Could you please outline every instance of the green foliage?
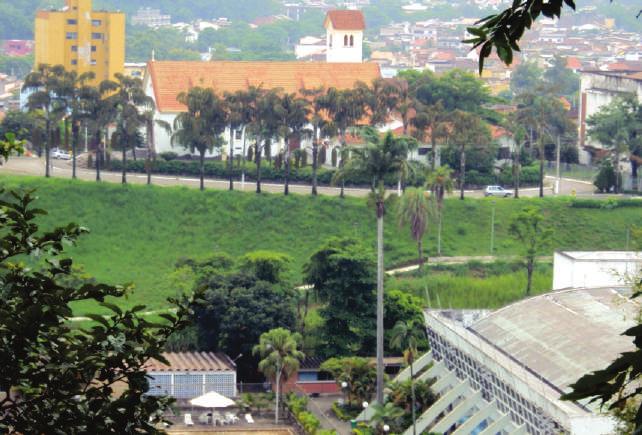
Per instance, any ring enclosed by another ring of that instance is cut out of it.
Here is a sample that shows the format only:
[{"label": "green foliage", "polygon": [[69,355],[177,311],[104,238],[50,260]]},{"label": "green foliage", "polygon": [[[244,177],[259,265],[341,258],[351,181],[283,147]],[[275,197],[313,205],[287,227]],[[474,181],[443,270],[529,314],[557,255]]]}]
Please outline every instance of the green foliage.
[{"label": "green foliage", "polygon": [[[412,423],[409,418],[412,404],[411,379],[401,382],[393,382],[388,385],[389,393],[388,400],[398,407],[406,411],[405,420],[408,420],[401,426],[409,427]],[[437,396],[434,392],[431,387],[434,383],[436,379],[429,379],[425,380],[415,380],[414,384],[417,415],[420,415],[427,409],[437,400]]]},{"label": "green foliage", "polygon": [[543,71],[539,68],[535,62],[523,62],[516,67],[511,75],[510,85],[510,89],[514,96],[525,92],[529,92],[538,87],[541,83],[543,76]]},{"label": "green foliage", "polygon": [[341,358],[331,358],[325,361],[321,366],[321,370],[331,374],[341,389],[343,381],[347,383],[345,390],[347,397],[348,406],[359,407],[363,401],[369,401],[375,392],[376,388],[376,370],[375,363],[371,359],[359,357],[345,357]]},{"label": "green foliage", "polygon": [[8,160],[9,156],[13,154],[22,154],[24,151],[24,147],[25,141],[17,139],[16,134],[11,132],[4,133],[4,139],[0,138],[0,155],[6,160]]},{"label": "green foliage", "polygon": [[224,352],[234,356],[242,355],[237,361],[239,375],[243,380],[257,381],[255,370],[258,360],[252,356],[252,351],[262,335],[276,328],[294,329],[295,325],[295,292],[292,288],[280,281],[268,282],[254,274],[254,269],[241,261],[238,268],[230,267],[225,256],[208,261],[197,263],[193,270],[197,277],[195,288],[204,289],[202,303],[195,306],[195,321],[198,333],[198,348]]},{"label": "green foliage", "polygon": [[14,75],[19,78],[26,76],[31,70],[34,64],[34,55],[30,53],[30,55],[18,57],[0,55],[0,73],[10,75]]},{"label": "green foliage", "polygon": [[[121,307],[130,307],[144,302],[152,311],[166,308],[165,298],[176,293],[167,277],[174,272],[176,261],[182,257],[207,258],[214,252],[227,252],[236,258],[254,250],[268,250],[278,246],[280,251],[292,257],[291,277],[296,284],[305,283],[303,265],[327,238],[327,234],[359,238],[368,251],[375,247],[374,216],[365,199],[348,197],[342,199],[325,196],[292,195],[288,197],[212,190],[203,192],[182,187],[119,186],[115,184],[1,175],[0,184],[9,189],[37,189],[41,205],[51,213],[38,218],[38,223],[46,227],[73,220],[93,229],[80,246],[70,248],[74,259],[99,281],[108,283],[135,282],[136,286],[125,300],[117,301]],[[555,232],[549,249],[537,255],[548,255],[554,249],[579,250],[623,250],[626,244],[626,228],[639,223],[639,209],[628,205],[615,210],[576,208],[570,199],[558,198],[531,199],[523,198],[519,200],[496,200],[496,253],[501,256],[519,254],[520,246],[507,232],[509,220],[513,213],[529,204],[538,205],[545,214],[546,222]],[[484,199],[467,201],[445,199],[442,244],[443,255],[481,255],[488,245],[492,201]],[[386,216],[386,268],[406,264],[416,259],[416,246],[395,223],[395,215],[391,213]],[[522,286],[519,276],[511,275],[494,282],[497,290],[471,277],[469,284],[480,290],[468,296],[470,307],[497,306],[498,298],[506,302],[516,296],[508,291],[510,286]],[[458,306],[465,306],[464,281],[446,282],[442,276],[438,284],[452,289],[456,283],[457,293],[441,293],[442,305],[447,306],[449,296]],[[89,311],[108,312],[96,308],[96,303],[81,301],[72,305],[77,316]],[[425,234],[430,255],[436,254],[437,229],[433,227]],[[425,299],[423,285],[417,284],[415,295]],[[577,228],[584,228],[582,237],[577,237]],[[171,249],[167,249],[167,240],[172,240]],[[550,283],[545,280],[543,286],[550,288]]]},{"label": "green foliage", "polygon": [[350,406],[346,404],[340,404],[337,402],[333,402],[331,406],[332,411],[338,419],[345,421],[349,421],[356,418],[360,414],[363,409],[361,405]]},{"label": "green foliage", "polygon": [[371,253],[356,240],[348,238],[341,239],[333,238],[324,244],[310,259],[305,267],[306,281],[313,286],[318,299],[327,304],[319,311],[325,322],[320,331],[322,343],[318,350],[321,355],[328,356],[353,355],[369,355],[374,347],[374,335],[373,326],[375,322],[375,267]]},{"label": "green foliage", "polygon": [[553,58],[553,65],[545,72],[543,77],[555,94],[565,96],[575,100],[576,96],[579,91],[580,83],[580,76],[567,68],[567,58],[557,55]]},{"label": "green foliage", "polygon": [[595,177],[594,184],[600,193],[607,193],[612,191],[616,187],[617,181],[617,175],[610,160],[606,159],[601,163],[599,171]]},{"label": "green foliage", "polygon": [[185,42],[186,34],[178,29],[164,27],[155,29],[146,27],[128,26],[126,34],[126,60],[129,62],[145,62],[149,60],[153,52],[156,60],[200,60],[200,54],[195,49],[195,45]]},{"label": "green foliage", "polygon": [[[162,322],[151,323],[142,316],[145,307],[141,305],[126,311],[104,300],[108,297],[119,298],[125,295],[129,288],[73,279],[74,263],[66,254],[65,247],[73,243],[88,230],[73,223],[45,232],[40,231],[36,218],[47,213],[42,209],[34,208],[32,192],[7,194],[2,191],[0,220],[2,252],[0,266],[4,271],[1,278],[0,331],[0,384],[4,393],[0,431],[10,433],[47,433],[53,428],[62,433],[83,433],[90,427],[100,433],[158,432],[154,425],[162,420],[162,415],[172,402],[171,398],[146,396],[149,386],[144,366],[151,357],[164,361],[161,355],[165,341],[170,334],[186,325],[185,318],[189,310],[187,301],[169,301],[176,306],[176,314],[164,314]],[[70,304],[84,300],[102,304],[109,312],[108,316],[88,315],[93,321],[92,327],[71,328],[69,320],[72,314]]]},{"label": "green foliage", "polygon": [[291,258],[284,254],[268,251],[254,251],[243,256],[240,260],[242,269],[255,275],[258,279],[277,284],[283,280],[283,274],[287,269],[288,264],[292,262]]},{"label": "green foliage", "polygon": [[[444,265],[427,267],[424,273],[412,273],[396,275],[388,278],[386,282],[386,288],[387,294],[394,292],[413,295],[424,307],[461,309],[468,308],[479,308],[497,309],[522,298],[527,282],[526,276],[521,271],[523,267],[520,263],[471,263],[460,265]],[[549,291],[552,285],[552,269],[550,265],[540,264],[535,267],[535,273],[533,279],[533,294],[539,294]]]}]

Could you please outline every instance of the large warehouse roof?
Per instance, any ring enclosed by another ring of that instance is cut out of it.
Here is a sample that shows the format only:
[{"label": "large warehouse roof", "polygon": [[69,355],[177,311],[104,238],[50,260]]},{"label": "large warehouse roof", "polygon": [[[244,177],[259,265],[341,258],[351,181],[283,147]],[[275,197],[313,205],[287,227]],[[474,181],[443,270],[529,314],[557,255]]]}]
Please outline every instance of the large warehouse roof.
[{"label": "large warehouse roof", "polygon": [[577,289],[554,292],[527,299],[505,307],[474,323],[469,329],[490,344],[504,352],[560,389],[565,390],[583,374],[606,367],[621,353],[633,348],[631,338],[620,335],[627,329],[636,324],[640,308],[639,304],[614,289],[600,288],[596,289]]},{"label": "large warehouse roof", "polygon": [[642,252],[626,251],[558,251],[558,253],[577,261],[638,261],[642,262]]}]

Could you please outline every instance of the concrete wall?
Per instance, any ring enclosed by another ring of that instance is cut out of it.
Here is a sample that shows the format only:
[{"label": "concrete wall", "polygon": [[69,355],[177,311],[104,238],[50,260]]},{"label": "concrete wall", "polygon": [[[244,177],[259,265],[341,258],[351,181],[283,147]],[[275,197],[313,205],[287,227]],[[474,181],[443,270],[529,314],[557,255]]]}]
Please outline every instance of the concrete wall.
[{"label": "concrete wall", "polygon": [[554,267],[553,290],[568,288],[591,288],[617,286],[624,286],[628,284],[627,280],[638,272],[642,266],[642,262],[633,260],[577,260],[557,251],[554,256]]}]

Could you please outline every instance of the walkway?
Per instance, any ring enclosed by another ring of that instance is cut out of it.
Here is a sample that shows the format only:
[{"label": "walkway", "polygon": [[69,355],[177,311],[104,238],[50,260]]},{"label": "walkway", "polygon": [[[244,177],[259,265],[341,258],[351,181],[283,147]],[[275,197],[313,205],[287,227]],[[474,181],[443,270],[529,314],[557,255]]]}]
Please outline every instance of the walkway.
[{"label": "walkway", "polygon": [[320,420],[322,429],[332,429],[336,430],[338,435],[351,435],[351,430],[350,423],[341,420],[336,417],[331,409],[332,403],[338,400],[342,395],[325,395],[315,398],[310,397],[308,403],[308,410],[316,416]]}]

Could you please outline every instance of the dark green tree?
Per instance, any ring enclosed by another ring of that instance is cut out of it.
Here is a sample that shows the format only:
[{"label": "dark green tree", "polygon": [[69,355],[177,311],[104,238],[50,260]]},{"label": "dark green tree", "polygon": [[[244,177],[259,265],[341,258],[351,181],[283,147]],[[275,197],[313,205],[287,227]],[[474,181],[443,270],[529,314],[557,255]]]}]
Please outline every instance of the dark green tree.
[{"label": "dark green tree", "polygon": [[539,86],[540,86],[543,78],[543,73],[542,69],[538,67],[536,63],[532,62],[523,62],[518,65],[511,74],[510,81],[510,89],[514,97],[515,96],[527,92],[531,92]]},{"label": "dark green tree", "polygon": [[532,207],[526,207],[512,217],[508,231],[522,246],[524,259],[527,273],[527,280],[526,295],[530,296],[532,285],[532,277],[537,259],[537,255],[541,253],[550,243],[552,235],[552,230],[545,222],[544,216],[538,208]]},{"label": "dark green tree", "polygon": [[[144,366],[151,357],[163,361],[162,354],[167,336],[187,325],[184,319],[189,311],[187,301],[170,301],[177,304],[175,314],[162,314],[162,322],[148,321],[143,314],[144,305],[125,310],[104,299],[123,297],[129,288],[87,282],[74,284],[71,279],[73,262],[65,253],[65,246],[73,243],[87,230],[72,223],[43,233],[35,221],[47,212],[33,207],[34,195],[30,193],[3,193],[0,202],[3,211],[0,217],[2,254],[0,258],[1,267],[0,316],[0,397],[0,433],[53,433],[78,434],[93,431],[100,433],[161,433],[155,427],[171,403],[171,398],[146,396],[149,386]],[[72,326],[70,320],[73,314],[71,304],[101,304],[110,314],[105,316],[89,314],[93,324],[81,327]]]}]

